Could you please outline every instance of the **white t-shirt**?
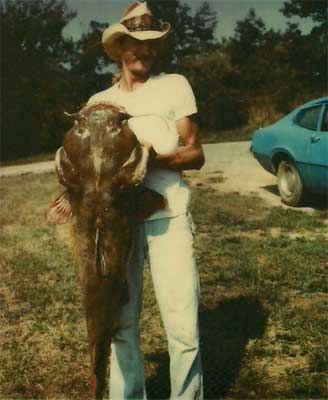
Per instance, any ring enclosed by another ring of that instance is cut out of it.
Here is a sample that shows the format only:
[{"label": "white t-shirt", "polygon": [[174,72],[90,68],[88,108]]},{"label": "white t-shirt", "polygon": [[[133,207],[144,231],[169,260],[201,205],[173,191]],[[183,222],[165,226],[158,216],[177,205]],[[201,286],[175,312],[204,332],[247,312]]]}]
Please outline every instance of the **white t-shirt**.
[{"label": "white t-shirt", "polygon": [[[196,101],[191,87],[186,78],[178,74],[163,74],[149,77],[147,81],[132,92],[121,90],[118,82],[108,89],[94,95],[89,99],[88,104],[100,101],[109,101],[123,106],[129,114],[136,118],[131,118],[129,124],[132,130],[144,125],[146,137],[151,138],[150,127],[158,125],[151,142],[157,151],[162,154],[173,151],[177,148],[179,135],[176,130],[175,121],[197,112]],[[177,216],[186,212],[189,202],[190,192],[180,172],[164,169],[153,169],[146,174],[143,185],[156,191],[163,195],[168,200],[168,208],[155,213],[147,219],[154,219]],[[160,143],[158,135],[167,137],[167,146]]]}]

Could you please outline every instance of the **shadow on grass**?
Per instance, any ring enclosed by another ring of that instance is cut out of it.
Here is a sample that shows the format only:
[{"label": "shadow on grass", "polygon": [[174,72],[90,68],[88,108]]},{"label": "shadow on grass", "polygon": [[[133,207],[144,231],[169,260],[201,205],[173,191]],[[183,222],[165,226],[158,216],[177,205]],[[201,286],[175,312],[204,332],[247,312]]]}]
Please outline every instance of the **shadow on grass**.
[{"label": "shadow on grass", "polygon": [[[201,348],[202,355],[204,378],[204,397],[207,399],[217,399],[225,395],[225,394],[234,383],[239,373],[247,342],[251,339],[262,337],[264,333],[268,316],[267,312],[257,298],[244,296],[232,299],[226,299],[222,301],[213,309],[209,309],[203,308],[200,313]],[[150,360],[156,363],[158,367],[155,375],[147,380],[147,391],[149,399],[167,399],[170,395],[169,370],[169,357],[167,353],[155,353],[150,356]]]}]

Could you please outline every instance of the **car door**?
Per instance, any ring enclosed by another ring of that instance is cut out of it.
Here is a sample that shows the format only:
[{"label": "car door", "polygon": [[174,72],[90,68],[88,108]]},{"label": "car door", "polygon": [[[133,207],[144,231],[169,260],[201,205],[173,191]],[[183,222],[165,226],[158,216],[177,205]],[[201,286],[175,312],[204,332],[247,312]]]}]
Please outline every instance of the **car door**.
[{"label": "car door", "polygon": [[[315,190],[317,185],[316,172],[318,165],[317,166],[316,155],[317,149],[321,148],[321,144],[316,146],[317,143],[321,142],[321,138],[318,137],[319,131],[319,122],[322,116],[323,105],[321,104],[315,106],[304,108],[295,116],[294,122],[298,127],[297,133],[298,139],[298,144],[294,143],[294,148],[296,146],[298,155],[297,159],[298,163],[298,167],[301,172],[303,183],[307,189]],[[301,152],[300,149],[304,149]]]},{"label": "car door", "polygon": [[317,130],[313,132],[310,137],[309,150],[309,156],[310,166],[308,171],[310,175],[310,182],[312,190],[316,192],[324,193],[328,193],[328,106],[326,103],[322,108],[319,115],[318,121]]}]

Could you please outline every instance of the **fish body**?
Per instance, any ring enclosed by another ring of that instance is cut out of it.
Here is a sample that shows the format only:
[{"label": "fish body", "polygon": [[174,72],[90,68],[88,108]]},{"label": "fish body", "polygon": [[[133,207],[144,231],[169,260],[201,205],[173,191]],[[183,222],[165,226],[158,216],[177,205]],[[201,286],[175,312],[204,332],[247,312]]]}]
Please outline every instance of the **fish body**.
[{"label": "fish body", "polygon": [[[128,301],[127,269],[134,242],[134,229],[137,222],[136,197],[138,191],[137,187],[142,181],[146,172],[149,152],[147,148],[138,142],[136,137],[127,124],[129,117],[121,108],[109,103],[97,103],[84,108],[72,116],[75,120],[73,127],[65,134],[63,146],[57,150],[55,162],[59,181],[66,187],[66,191],[54,202],[48,213],[48,221],[57,223],[70,222],[71,240],[71,247],[77,266],[78,275],[82,290],[85,310],[90,353],[93,397],[99,399],[103,398],[105,388],[106,370],[111,341],[118,326],[118,317],[122,305]],[[166,207],[165,200],[159,195],[146,190],[142,195],[144,204],[147,204],[146,198],[149,193],[153,208],[147,214]]]}]

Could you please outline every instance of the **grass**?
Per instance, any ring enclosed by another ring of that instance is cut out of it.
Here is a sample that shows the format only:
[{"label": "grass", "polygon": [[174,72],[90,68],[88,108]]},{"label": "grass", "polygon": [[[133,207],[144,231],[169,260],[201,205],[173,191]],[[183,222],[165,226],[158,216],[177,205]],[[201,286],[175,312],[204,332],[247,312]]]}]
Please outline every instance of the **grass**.
[{"label": "grass", "polygon": [[[327,267],[327,211],[318,211],[311,215],[292,210],[269,206],[257,196],[242,196],[237,193],[222,194],[211,189],[211,179],[192,189],[192,210],[196,226],[195,254],[199,268],[202,289],[201,298],[200,323],[206,399],[258,399],[327,398],[326,373],[328,369],[327,348],[327,283],[325,271]],[[53,174],[2,178],[0,192],[1,205],[0,294],[0,326],[1,331],[0,398],[21,399],[87,399],[89,392],[89,361],[87,351],[87,339],[81,298],[70,253],[66,245],[68,228],[47,226],[44,216],[47,208],[60,189]],[[145,360],[148,393],[150,398],[169,398],[169,363],[164,332],[155,299],[148,268],[144,274],[144,307],[141,325],[142,344]],[[221,183],[219,176],[214,183]]]}]

